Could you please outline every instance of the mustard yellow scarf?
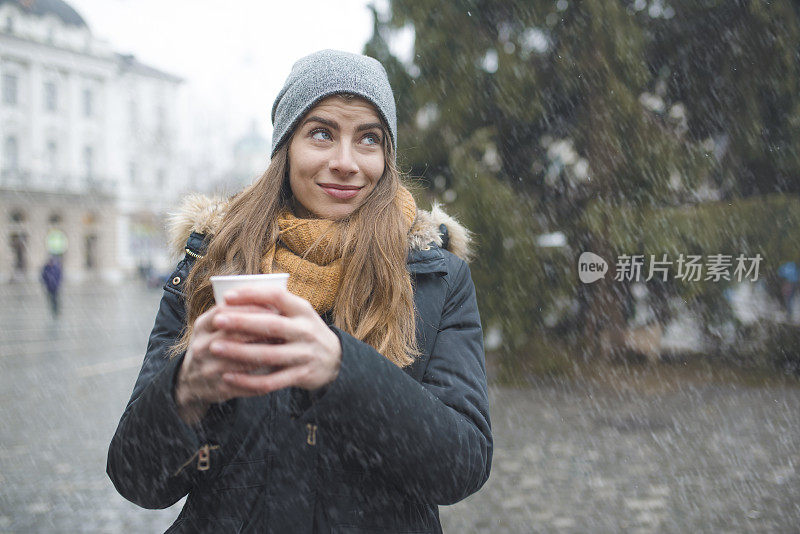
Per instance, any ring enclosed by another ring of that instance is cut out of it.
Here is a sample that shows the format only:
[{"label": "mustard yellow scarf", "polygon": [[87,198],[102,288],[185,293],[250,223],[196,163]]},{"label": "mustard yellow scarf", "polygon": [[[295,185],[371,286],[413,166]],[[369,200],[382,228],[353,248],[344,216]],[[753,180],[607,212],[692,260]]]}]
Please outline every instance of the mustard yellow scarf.
[{"label": "mustard yellow scarf", "polygon": [[[340,228],[336,228],[337,222],[325,219],[300,219],[286,209],[278,217],[279,235],[278,240],[262,259],[262,269],[263,273],[284,272],[290,273],[287,290],[308,300],[320,315],[332,309],[341,283],[342,269],[341,250],[334,246],[334,240],[338,238]],[[412,226],[416,216],[416,206],[413,198],[409,191],[401,186],[395,199],[406,218],[408,230]]]}]

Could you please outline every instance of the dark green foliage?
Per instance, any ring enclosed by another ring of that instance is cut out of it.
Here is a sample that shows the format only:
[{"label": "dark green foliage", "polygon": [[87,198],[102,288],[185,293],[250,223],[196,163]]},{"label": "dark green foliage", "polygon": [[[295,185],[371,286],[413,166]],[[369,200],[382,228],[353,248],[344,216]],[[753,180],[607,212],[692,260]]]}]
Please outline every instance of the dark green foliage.
[{"label": "dark green foliage", "polygon": [[642,11],[636,18],[652,35],[648,49],[649,60],[656,83],[662,82],[666,100],[686,102],[689,112],[689,134],[696,139],[716,138],[724,156],[714,177],[719,183],[744,196],[782,191],[800,192],[798,147],[800,142],[800,100],[797,95],[800,84],[800,3],[790,1],[705,1],[684,0],[672,3],[676,15],[670,19],[652,18]]},{"label": "dark green foliage", "polygon": [[777,369],[785,373],[800,376],[800,328],[796,325],[785,324],[761,321],[739,327],[737,346],[730,348],[720,347],[713,353],[714,357],[731,364],[750,370],[762,370]]},{"label": "dark green foliage", "polygon": [[[460,0],[452,2],[393,0],[383,20],[376,12],[374,36],[364,50],[386,64],[398,101],[400,162],[427,187],[429,199],[448,200],[448,208],[476,233],[479,251],[473,267],[485,327],[503,329],[502,362],[541,358],[544,337],[563,347],[581,346],[583,355],[592,355],[601,329],[624,328],[625,289],[611,284],[581,285],[576,276],[577,256],[589,250],[606,257],[618,254],[762,254],[761,274],[773,276],[778,264],[799,257],[800,219],[797,196],[782,196],[800,191],[800,6],[791,2],[674,0],[668,3],[646,1]],[[661,297],[682,296],[711,325],[731,319],[723,293],[728,283],[669,283],[659,288]],[[386,46],[392,32],[411,25],[415,32],[413,62],[401,63]],[[551,248],[537,245],[537,235],[562,231],[568,246]]]},{"label": "dark green foliage", "polygon": [[762,353],[765,357],[767,363],[770,363],[782,370],[800,375],[800,327],[789,325],[777,325],[771,324],[769,327],[768,337]]}]

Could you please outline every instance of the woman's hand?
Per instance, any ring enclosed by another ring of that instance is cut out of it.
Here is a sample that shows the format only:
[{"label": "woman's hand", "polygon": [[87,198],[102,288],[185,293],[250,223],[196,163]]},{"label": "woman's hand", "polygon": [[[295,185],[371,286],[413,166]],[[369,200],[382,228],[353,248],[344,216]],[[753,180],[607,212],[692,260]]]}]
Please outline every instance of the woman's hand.
[{"label": "woman's hand", "polygon": [[[338,377],[342,356],[341,345],[338,337],[323,321],[308,301],[278,287],[237,289],[225,295],[226,307],[221,309],[210,318],[211,325],[223,334],[210,341],[210,350],[212,354],[229,363],[230,367],[222,375],[222,379],[231,391],[246,392],[249,396],[266,394],[284,388],[293,386],[309,390],[316,390],[334,381]],[[274,368],[269,374],[249,374],[247,370],[267,366]],[[260,340],[282,340],[282,343],[259,342],[248,343],[234,336],[243,336]],[[262,311],[277,310],[278,313],[252,313],[253,306]]]},{"label": "woman's hand", "polygon": [[[253,367],[216,356],[208,347],[217,340],[224,339],[240,342],[253,341],[253,338],[239,334],[229,334],[214,327],[213,319],[222,310],[235,308],[214,306],[196,319],[188,348],[177,377],[174,396],[180,418],[190,424],[194,424],[202,418],[212,403],[221,402],[236,397],[253,395],[250,391],[237,388],[221,379],[225,372],[249,372]],[[240,313],[267,312],[263,307],[248,306],[235,309]]]}]

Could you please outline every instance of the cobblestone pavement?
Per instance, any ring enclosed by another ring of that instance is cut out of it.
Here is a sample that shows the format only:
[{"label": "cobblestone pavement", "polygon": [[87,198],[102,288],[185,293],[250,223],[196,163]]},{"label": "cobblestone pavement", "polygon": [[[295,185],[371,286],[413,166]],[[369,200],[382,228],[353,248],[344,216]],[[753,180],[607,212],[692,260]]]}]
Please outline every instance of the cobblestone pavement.
[{"label": "cobblestone pavement", "polygon": [[[787,387],[748,387],[707,383],[645,390],[577,381],[544,383],[523,389],[493,387],[491,398],[496,453],[490,480],[480,492],[458,504],[440,509],[445,533],[485,532],[799,532],[800,516],[800,389]],[[104,473],[107,448],[138,371],[161,292],[132,284],[121,286],[74,286],[65,288],[63,316],[56,322],[49,318],[44,295],[37,286],[0,285],[0,532],[163,532],[177,515],[182,503],[162,511],[141,510],[118,495]]]}]

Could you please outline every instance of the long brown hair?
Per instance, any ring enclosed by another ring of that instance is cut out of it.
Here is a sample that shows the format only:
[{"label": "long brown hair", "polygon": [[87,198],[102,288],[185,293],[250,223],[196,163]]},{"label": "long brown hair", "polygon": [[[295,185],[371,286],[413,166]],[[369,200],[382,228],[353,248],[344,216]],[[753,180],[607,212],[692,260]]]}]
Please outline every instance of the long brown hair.
[{"label": "long brown hair", "polygon": [[[337,241],[342,251],[342,281],[334,303],[333,320],[335,326],[370,345],[399,367],[410,365],[419,354],[415,333],[415,315],[412,283],[406,265],[408,249],[407,222],[396,199],[399,189],[403,185],[400,173],[395,163],[394,148],[388,140],[384,145],[385,171],[363,204],[335,227],[340,233]],[[186,329],[171,351],[173,356],[188,349],[194,321],[215,303],[209,276],[227,274],[255,274],[261,272],[262,257],[278,240],[278,214],[285,209],[291,209],[292,195],[288,178],[288,149],[291,137],[277,150],[264,174],[255,182],[230,199],[220,226],[209,242],[206,254],[197,260],[185,281],[187,300]],[[340,95],[349,101],[352,95]]]}]

